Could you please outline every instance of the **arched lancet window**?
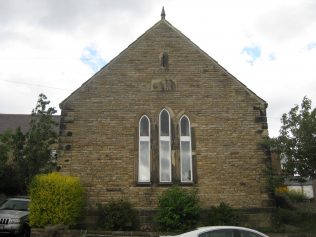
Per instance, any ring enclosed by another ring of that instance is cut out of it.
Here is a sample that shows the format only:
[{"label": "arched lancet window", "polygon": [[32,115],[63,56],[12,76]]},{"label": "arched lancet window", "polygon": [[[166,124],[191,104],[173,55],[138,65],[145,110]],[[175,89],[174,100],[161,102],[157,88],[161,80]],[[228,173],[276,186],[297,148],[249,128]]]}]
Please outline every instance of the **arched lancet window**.
[{"label": "arched lancet window", "polygon": [[193,181],[192,168],[192,158],[191,137],[191,132],[190,121],[188,117],[184,115],[184,116],[181,117],[180,122],[180,153],[181,173],[181,182],[191,182]]},{"label": "arched lancet window", "polygon": [[162,68],[167,68],[168,66],[168,54],[167,52],[163,52],[160,58],[160,64]]},{"label": "arched lancet window", "polygon": [[148,117],[144,115],[140,118],[139,123],[139,152],[138,171],[138,182],[150,182],[150,121]]},{"label": "arched lancet window", "polygon": [[159,121],[159,172],[160,182],[171,182],[171,135],[170,120],[170,116],[169,112],[165,109],[164,109],[160,112]]}]

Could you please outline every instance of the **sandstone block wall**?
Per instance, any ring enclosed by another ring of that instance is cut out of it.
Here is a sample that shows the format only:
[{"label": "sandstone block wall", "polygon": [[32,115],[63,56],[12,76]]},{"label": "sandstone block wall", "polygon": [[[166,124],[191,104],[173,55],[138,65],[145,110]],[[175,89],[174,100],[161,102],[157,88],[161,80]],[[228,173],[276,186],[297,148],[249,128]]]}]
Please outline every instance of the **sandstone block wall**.
[{"label": "sandstone block wall", "polygon": [[[265,113],[266,103],[230,74],[165,20],[161,20],[65,100],[61,104],[61,129],[59,163],[62,172],[80,177],[87,190],[89,204],[92,208],[97,203],[105,203],[115,198],[128,198],[135,207],[149,209],[155,208],[157,204],[157,197],[170,186],[158,183],[158,131],[159,113],[164,108],[168,110],[171,116],[172,130],[172,166],[173,184],[182,185],[179,181],[179,119],[184,113],[191,120],[194,175],[194,184],[184,186],[189,189],[197,190],[202,206],[206,208],[224,201],[236,208],[260,208],[269,206],[269,199],[264,172],[269,159],[260,145],[267,133],[267,127]],[[140,117],[145,114],[149,117],[151,124],[151,145],[152,181],[150,185],[138,185],[137,180],[138,142],[138,124]],[[167,61],[161,62],[163,55],[167,55]]]}]

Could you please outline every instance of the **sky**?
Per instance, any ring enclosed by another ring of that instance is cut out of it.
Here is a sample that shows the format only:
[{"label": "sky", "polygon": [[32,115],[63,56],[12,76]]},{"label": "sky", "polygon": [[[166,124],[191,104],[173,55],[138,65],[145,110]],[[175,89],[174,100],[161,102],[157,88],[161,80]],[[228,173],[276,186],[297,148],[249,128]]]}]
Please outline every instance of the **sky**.
[{"label": "sky", "polygon": [[300,105],[304,96],[312,100],[314,109],[316,101],[316,0],[310,0],[164,0],[0,0],[0,113],[15,114],[29,114],[35,106],[39,94],[44,93],[52,103],[49,104],[59,110],[59,104],[112,59],[125,49],[147,30],[160,20],[162,6],[164,6],[167,20],[240,81],[268,103],[267,115],[270,137],[278,136],[281,124],[280,119],[283,113],[287,113],[296,104]]}]

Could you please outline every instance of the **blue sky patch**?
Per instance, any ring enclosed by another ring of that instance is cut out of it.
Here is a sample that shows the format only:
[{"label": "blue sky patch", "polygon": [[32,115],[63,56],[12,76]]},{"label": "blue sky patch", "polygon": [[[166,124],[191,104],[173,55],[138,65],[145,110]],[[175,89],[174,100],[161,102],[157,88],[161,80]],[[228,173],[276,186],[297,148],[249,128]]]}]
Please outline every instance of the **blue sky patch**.
[{"label": "blue sky patch", "polygon": [[276,58],[275,54],[274,53],[270,53],[272,54],[268,54],[270,55],[268,56],[270,61],[274,61]]},{"label": "blue sky patch", "polygon": [[93,47],[85,47],[80,58],[80,59],[83,63],[87,65],[95,72],[99,71],[106,63],[106,62],[101,56],[97,50]]},{"label": "blue sky patch", "polygon": [[316,48],[316,43],[314,42],[312,42],[308,44],[307,47],[308,50],[312,50],[312,49]]},{"label": "blue sky patch", "polygon": [[261,55],[261,50],[258,46],[254,46],[252,47],[247,47],[243,48],[242,53],[243,54],[245,54],[249,56],[250,58],[251,59],[246,62],[249,62],[252,66],[253,64]]}]

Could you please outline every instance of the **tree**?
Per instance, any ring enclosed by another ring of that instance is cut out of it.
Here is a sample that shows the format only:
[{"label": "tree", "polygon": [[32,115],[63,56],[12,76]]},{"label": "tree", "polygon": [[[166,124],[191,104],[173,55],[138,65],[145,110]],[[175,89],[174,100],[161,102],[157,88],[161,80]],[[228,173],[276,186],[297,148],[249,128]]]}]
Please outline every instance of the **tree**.
[{"label": "tree", "polygon": [[3,177],[5,173],[5,171],[7,164],[9,154],[8,154],[10,149],[7,142],[10,138],[9,139],[10,135],[9,132],[7,132],[3,134],[0,134],[0,177]]},{"label": "tree", "polygon": [[0,141],[2,148],[0,146],[0,158],[4,161],[9,153],[12,155],[14,159],[11,159],[13,170],[6,174],[8,177],[12,177],[12,171],[19,184],[19,193],[26,194],[28,185],[34,176],[40,173],[46,173],[53,170],[55,163],[55,158],[51,154],[51,145],[57,142],[57,134],[55,130],[56,124],[53,119],[52,115],[57,112],[54,108],[50,107],[47,108],[50,102],[44,94],[40,94],[36,105],[31,114],[30,128],[24,135],[19,127],[16,129],[15,133],[7,133],[5,136],[3,135]]},{"label": "tree", "polygon": [[50,102],[44,94],[40,94],[35,108],[32,111],[29,131],[26,134],[25,140],[25,144],[23,149],[23,153],[24,157],[17,160],[21,163],[20,167],[26,171],[25,176],[25,183],[28,184],[36,174],[45,173],[52,170],[55,164],[55,157],[52,156],[51,151],[51,145],[57,142],[57,134],[54,128],[56,124],[51,116],[57,112],[54,108],[51,107],[47,108]]},{"label": "tree", "polygon": [[8,131],[3,134],[0,134],[0,181],[1,179],[0,186],[0,190],[4,190],[6,194],[10,195],[14,194],[18,192],[18,184],[16,176],[17,176],[12,162],[9,162],[10,150],[11,146],[10,145],[12,134]]},{"label": "tree", "polygon": [[308,177],[316,178],[316,108],[312,109],[312,104],[311,100],[304,96],[300,109],[298,105],[292,107],[288,114],[284,113],[281,119],[282,125],[280,131],[280,135],[276,138],[272,140],[272,144],[274,144],[278,150],[285,173],[287,176],[297,174],[303,178]]}]

